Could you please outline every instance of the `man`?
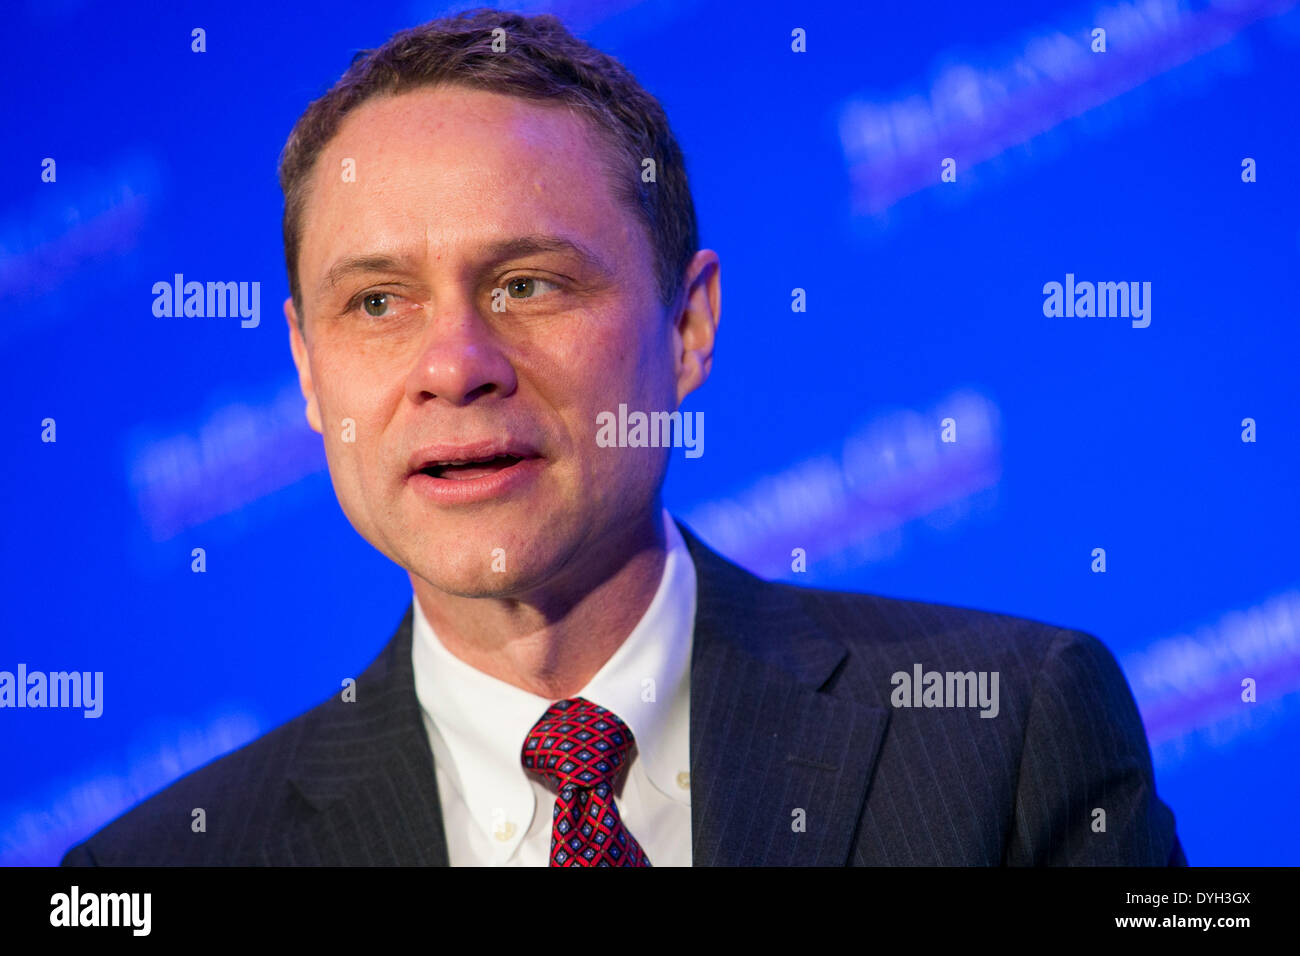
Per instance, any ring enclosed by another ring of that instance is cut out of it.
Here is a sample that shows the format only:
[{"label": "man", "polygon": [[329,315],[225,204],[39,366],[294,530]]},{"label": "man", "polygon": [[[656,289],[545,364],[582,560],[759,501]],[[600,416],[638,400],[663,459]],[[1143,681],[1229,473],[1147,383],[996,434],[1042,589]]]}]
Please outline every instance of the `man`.
[{"label": "man", "polygon": [[69,852],[64,863],[546,865],[1182,864],[1171,811],[1157,798],[1145,736],[1125,680],[1107,649],[1087,634],[996,614],[764,582],[718,556],[662,509],[667,447],[605,447],[595,439],[600,415],[618,408],[671,413],[709,376],[720,311],[719,257],[700,248],[682,156],[660,107],[619,64],[572,38],[553,18],[480,11],[401,33],[361,59],[299,119],[282,157],[290,341],[311,426],[322,435],[339,504],[360,534],[410,574],[414,599],[387,649],[337,697],[172,785]]}]

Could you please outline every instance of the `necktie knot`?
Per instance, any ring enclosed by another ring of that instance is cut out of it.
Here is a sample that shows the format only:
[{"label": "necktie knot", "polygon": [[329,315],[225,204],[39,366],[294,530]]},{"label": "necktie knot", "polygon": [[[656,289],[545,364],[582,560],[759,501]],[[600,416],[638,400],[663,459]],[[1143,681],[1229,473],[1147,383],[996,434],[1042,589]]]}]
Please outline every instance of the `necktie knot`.
[{"label": "necktie knot", "polygon": [[571,787],[594,788],[602,784],[611,785],[634,742],[632,731],[615,713],[580,697],[555,702],[549,707],[527,735],[522,751],[523,767],[546,777],[562,791]]},{"label": "necktie knot", "polygon": [[550,861],[550,866],[652,866],[647,856],[622,821],[614,796],[613,782],[634,743],[632,731],[616,714],[579,696],[551,704],[526,737],[521,756],[525,769],[542,775],[558,787],[558,794],[554,805]]}]

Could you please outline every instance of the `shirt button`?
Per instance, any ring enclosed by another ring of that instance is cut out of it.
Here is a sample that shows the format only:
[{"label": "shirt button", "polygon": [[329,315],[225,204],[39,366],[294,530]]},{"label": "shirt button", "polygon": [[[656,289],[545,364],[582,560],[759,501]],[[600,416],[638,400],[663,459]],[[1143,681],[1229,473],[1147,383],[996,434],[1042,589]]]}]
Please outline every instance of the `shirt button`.
[{"label": "shirt button", "polygon": [[678,786],[682,789],[690,789],[690,774],[687,772],[678,772],[676,779]]}]

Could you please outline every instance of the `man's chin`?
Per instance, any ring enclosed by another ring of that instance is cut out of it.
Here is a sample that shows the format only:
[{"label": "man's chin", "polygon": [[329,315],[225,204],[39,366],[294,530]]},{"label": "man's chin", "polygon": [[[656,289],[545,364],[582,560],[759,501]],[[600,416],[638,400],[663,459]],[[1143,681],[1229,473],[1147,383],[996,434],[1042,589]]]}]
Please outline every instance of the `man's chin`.
[{"label": "man's chin", "polygon": [[464,529],[441,527],[434,539],[412,549],[401,564],[431,587],[446,594],[472,598],[518,598],[543,590],[560,578],[572,555],[572,551],[555,545],[565,536],[534,528],[522,534],[520,522],[467,523]]},{"label": "man's chin", "polygon": [[447,567],[415,568],[412,574],[437,592],[463,598],[488,599],[520,599],[544,587],[548,576],[544,574],[505,570],[501,571],[450,573]]}]

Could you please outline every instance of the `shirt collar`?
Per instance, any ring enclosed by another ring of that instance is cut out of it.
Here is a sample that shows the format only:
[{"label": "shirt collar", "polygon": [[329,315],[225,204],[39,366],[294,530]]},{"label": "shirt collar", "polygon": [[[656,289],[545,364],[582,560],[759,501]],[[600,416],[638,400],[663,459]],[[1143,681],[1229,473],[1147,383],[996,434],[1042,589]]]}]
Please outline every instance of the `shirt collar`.
[{"label": "shirt collar", "polygon": [[[517,823],[516,843],[536,810],[533,789],[521,762],[521,747],[529,730],[554,700],[540,697],[477,670],[446,650],[414,599],[413,658],[417,699],[441,738],[450,766],[445,769],[477,824],[491,836],[504,820]],[[689,792],[678,779],[689,767],[689,679],[697,584],[695,568],[681,533],[665,508],[663,515],[668,552],[658,589],[640,621],[607,662],[576,695],[615,712],[630,728],[637,744],[637,757],[652,785],[676,802],[689,804]]]}]

